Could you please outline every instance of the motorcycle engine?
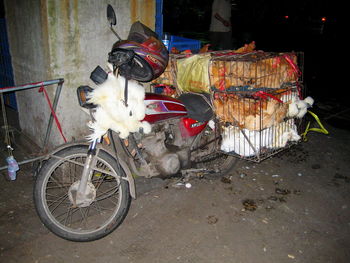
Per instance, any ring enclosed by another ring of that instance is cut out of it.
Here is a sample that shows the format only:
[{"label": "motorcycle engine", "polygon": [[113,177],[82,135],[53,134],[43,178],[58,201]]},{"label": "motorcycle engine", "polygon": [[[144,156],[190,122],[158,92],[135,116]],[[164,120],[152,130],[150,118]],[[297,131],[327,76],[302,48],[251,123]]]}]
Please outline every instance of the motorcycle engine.
[{"label": "motorcycle engine", "polygon": [[181,169],[186,167],[190,164],[189,157],[189,148],[194,138],[183,138],[180,131],[178,118],[173,120],[156,124],[152,126],[152,132],[146,135],[134,134],[134,137],[138,146],[138,149],[142,159],[143,159],[140,163],[138,170],[139,175],[147,177],[155,177],[153,176],[166,177],[178,173]]}]

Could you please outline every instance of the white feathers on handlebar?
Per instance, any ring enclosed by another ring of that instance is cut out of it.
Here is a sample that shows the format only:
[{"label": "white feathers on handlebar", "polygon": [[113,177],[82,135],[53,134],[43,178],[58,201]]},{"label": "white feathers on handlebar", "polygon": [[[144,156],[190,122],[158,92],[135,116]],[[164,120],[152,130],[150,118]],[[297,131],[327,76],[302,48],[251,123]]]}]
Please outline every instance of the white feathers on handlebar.
[{"label": "white feathers on handlebar", "polygon": [[93,113],[94,121],[88,124],[89,128],[94,132],[87,137],[91,141],[97,139],[104,135],[110,129],[118,133],[121,138],[127,138],[130,132],[137,132],[142,128],[144,133],[149,133],[151,130],[151,126],[147,121],[142,121],[145,116],[145,106],[144,101],[145,95],[145,91],[143,86],[137,82],[130,80],[128,84],[128,105],[125,107],[124,98],[125,77],[119,76],[116,77],[113,73],[109,73],[106,81],[102,84],[96,87],[89,95],[89,102],[98,105],[95,112]]}]

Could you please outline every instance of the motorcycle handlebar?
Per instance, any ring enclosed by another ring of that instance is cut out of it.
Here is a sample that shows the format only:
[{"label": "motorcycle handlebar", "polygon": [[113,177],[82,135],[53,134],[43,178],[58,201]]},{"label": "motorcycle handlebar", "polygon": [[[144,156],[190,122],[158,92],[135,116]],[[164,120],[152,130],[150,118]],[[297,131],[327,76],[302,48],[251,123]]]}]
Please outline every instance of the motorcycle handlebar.
[{"label": "motorcycle handlebar", "polygon": [[117,48],[108,54],[108,62],[113,64],[115,67],[119,67],[125,64],[127,64],[131,62],[135,56],[135,52],[133,50],[129,50]]}]

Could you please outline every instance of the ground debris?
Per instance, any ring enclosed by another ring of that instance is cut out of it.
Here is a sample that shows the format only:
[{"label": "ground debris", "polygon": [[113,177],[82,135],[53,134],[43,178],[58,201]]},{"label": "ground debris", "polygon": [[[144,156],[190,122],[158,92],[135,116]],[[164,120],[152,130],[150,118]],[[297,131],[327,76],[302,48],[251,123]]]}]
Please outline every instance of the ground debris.
[{"label": "ground debris", "polygon": [[349,177],[346,176],[338,173],[335,173],[334,178],[335,179],[344,180],[344,182],[349,183],[350,181]]},{"label": "ground debris", "polygon": [[208,224],[211,224],[212,225],[217,223],[218,222],[218,218],[217,217],[213,215],[209,215],[208,217],[207,215],[207,220]]},{"label": "ground debris", "polygon": [[244,173],[240,173],[239,177],[242,179],[248,175]]},{"label": "ground debris", "polygon": [[319,164],[314,164],[310,167],[313,169],[320,169],[321,167],[321,165]]},{"label": "ground debris", "polygon": [[222,177],[221,180],[222,183],[229,184],[231,183],[231,179],[226,177]]},{"label": "ground debris", "polygon": [[289,162],[295,164],[303,163],[307,162],[309,158],[309,154],[307,150],[305,148],[304,150],[303,144],[298,144],[292,148],[288,151],[283,151],[275,156],[278,158]]},{"label": "ground debris", "polygon": [[331,181],[330,185],[339,186],[340,186],[342,182],[348,183],[350,182],[350,178],[347,176],[343,175],[339,173],[335,173],[335,174],[331,180]]},{"label": "ground debris", "polygon": [[276,188],[275,191],[276,194],[285,195],[287,195],[291,193],[291,191],[287,189]]},{"label": "ground debris", "polygon": [[297,195],[301,195],[301,190],[293,190],[293,194]]},{"label": "ground debris", "polygon": [[278,202],[276,201],[282,202],[286,202],[285,198],[284,197],[270,196],[267,198],[267,200],[272,201]]},{"label": "ground debris", "polygon": [[242,203],[243,205],[245,210],[250,211],[255,211],[257,209],[257,205],[255,201],[251,199],[245,199],[245,201],[244,199]]}]

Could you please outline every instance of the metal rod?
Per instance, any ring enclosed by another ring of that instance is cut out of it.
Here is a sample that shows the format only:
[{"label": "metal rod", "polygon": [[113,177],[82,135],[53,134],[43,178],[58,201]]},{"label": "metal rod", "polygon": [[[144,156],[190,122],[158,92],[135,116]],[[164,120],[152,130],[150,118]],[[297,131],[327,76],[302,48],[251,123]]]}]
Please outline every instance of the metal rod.
[{"label": "metal rod", "polygon": [[[54,112],[56,110],[60,94],[63,86],[64,80],[65,79],[59,78],[61,79],[57,79],[39,82],[26,84],[12,87],[6,87],[0,88],[0,94],[7,92],[11,92],[24,90],[34,88],[58,84],[55,95],[53,105]],[[53,116],[51,112],[44,142],[44,146],[43,148],[47,146],[47,144],[51,131],[53,119]],[[40,160],[44,159],[47,155],[43,155],[43,156],[36,157],[34,158],[28,159],[18,162],[18,165],[20,165]],[[8,168],[8,165],[0,167],[0,171]]]},{"label": "metal rod", "polygon": [[52,85],[62,83],[64,82],[64,79],[56,79],[54,80],[50,80],[41,82],[26,84],[12,87],[8,87],[0,88],[0,93],[18,91],[33,88],[39,87]]},{"label": "metal rod", "polygon": [[[52,113],[51,111],[49,120],[45,137],[44,142],[43,149],[45,149],[47,145],[51,132],[52,127],[53,119],[54,118]],[[57,105],[58,103],[58,99],[59,99],[63,84],[63,80],[57,84],[56,93],[54,98],[53,107],[54,112],[56,112]]]},{"label": "metal rod", "polygon": [[[28,159],[18,162],[18,165],[20,165],[28,163],[33,162],[44,159],[45,157],[46,159],[46,155],[45,155],[43,156],[42,156],[34,158]],[[7,164],[6,166],[4,166],[0,167],[0,170],[3,170],[8,168]]]}]

